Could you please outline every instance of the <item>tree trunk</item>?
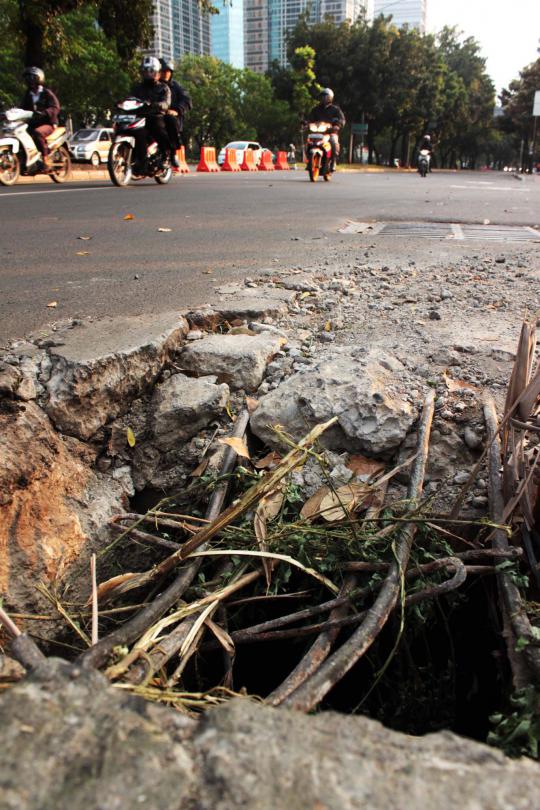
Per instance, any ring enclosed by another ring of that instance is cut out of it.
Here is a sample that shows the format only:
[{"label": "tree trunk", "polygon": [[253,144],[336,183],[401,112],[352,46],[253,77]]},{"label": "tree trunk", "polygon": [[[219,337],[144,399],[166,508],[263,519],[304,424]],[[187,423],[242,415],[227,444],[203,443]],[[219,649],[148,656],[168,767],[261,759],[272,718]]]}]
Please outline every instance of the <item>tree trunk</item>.
[{"label": "tree trunk", "polygon": [[410,136],[410,131],[405,131],[403,135],[401,147],[401,165],[408,168],[409,162]]},{"label": "tree trunk", "polygon": [[24,19],[21,20],[23,33],[25,41],[25,65],[43,68],[45,59],[44,50],[44,29],[40,24]]}]

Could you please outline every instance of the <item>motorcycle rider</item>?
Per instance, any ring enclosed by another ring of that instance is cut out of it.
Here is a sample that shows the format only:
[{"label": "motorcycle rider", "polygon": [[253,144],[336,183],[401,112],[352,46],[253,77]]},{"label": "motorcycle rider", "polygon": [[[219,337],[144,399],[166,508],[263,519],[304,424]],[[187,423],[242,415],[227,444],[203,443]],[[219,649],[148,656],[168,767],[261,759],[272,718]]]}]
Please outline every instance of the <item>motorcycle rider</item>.
[{"label": "motorcycle rider", "polygon": [[34,112],[28,126],[28,130],[42,156],[44,168],[48,172],[51,168],[47,138],[51,135],[58,124],[58,118],[60,110],[60,104],[58,99],[52,91],[44,86],[45,77],[43,69],[37,67],[26,67],[23,73],[23,77],[27,85],[27,90],[21,103],[21,109]]},{"label": "motorcycle rider", "polygon": [[418,155],[423,150],[427,150],[429,153],[429,166],[428,170],[430,173],[432,169],[433,151],[433,144],[430,133],[426,133],[422,138],[418,148]]},{"label": "motorcycle rider", "polygon": [[324,88],[320,94],[320,103],[312,109],[309,118],[309,123],[328,123],[333,125],[333,130],[330,136],[330,140],[332,148],[332,163],[331,172],[335,170],[336,163],[340,152],[339,137],[339,131],[345,125],[346,119],[340,107],[333,103],[334,99],[334,92],[329,88]]},{"label": "motorcycle rider", "polygon": [[146,123],[144,129],[134,130],[135,139],[134,162],[134,173],[142,172],[146,156],[146,151],[149,135],[155,139],[164,157],[173,157],[174,151],[167,133],[165,122],[165,116],[171,104],[171,92],[168,86],[159,80],[161,68],[158,58],[151,56],[145,56],[140,66],[142,81],[133,88],[132,93],[136,98],[147,103]]},{"label": "motorcycle rider", "polygon": [[171,92],[171,105],[165,117],[165,124],[170,142],[174,150],[172,160],[173,170],[178,171],[179,165],[176,155],[176,151],[182,144],[182,140],[183,120],[185,113],[192,109],[192,101],[188,92],[173,78],[174,64],[171,62],[161,57],[160,61],[161,69],[160,80],[168,86]]}]

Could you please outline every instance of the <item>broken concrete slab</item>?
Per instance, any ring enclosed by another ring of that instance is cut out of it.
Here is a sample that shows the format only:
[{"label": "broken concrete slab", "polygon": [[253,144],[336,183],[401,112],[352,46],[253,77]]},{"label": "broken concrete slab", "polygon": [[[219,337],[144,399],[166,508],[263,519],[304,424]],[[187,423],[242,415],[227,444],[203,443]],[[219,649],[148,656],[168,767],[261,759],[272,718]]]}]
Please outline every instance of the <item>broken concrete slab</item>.
[{"label": "broken concrete slab", "polygon": [[225,382],[233,389],[242,389],[252,392],[262,381],[267,364],[283,345],[284,339],[278,336],[264,333],[256,336],[240,335],[213,335],[190,344],[182,351],[179,362],[182,368],[198,376],[215,375],[220,382]]},{"label": "broken concrete slab", "polygon": [[288,312],[288,304],[278,298],[267,298],[266,295],[262,296],[240,296],[228,300],[224,298],[214,305],[219,312],[222,319],[227,321],[231,321],[235,319],[248,320],[259,320],[266,317],[276,318]]},{"label": "broken concrete slab", "polygon": [[110,686],[99,672],[77,668],[55,659],[0,697],[0,722],[3,732],[0,780],[4,810],[130,810],[140,806],[148,810],[270,810],[410,810],[416,808],[423,810],[535,810],[540,786],[540,766],[531,760],[507,758],[499,751],[445,731],[418,738],[384,728],[379,722],[360,716],[347,717],[329,711],[310,716],[288,710],[270,708],[245,698],[235,699],[193,718],[172,709],[150,703]]},{"label": "broken concrete slab", "polygon": [[408,399],[408,376],[405,369],[397,359],[379,350],[365,352],[357,348],[331,353],[316,365],[291,377],[260,399],[259,406],[250,419],[252,430],[261,440],[273,447],[280,447],[280,441],[271,427],[277,423],[297,441],[317,424],[338,416],[338,425],[326,432],[321,441],[326,447],[337,450],[360,451],[376,456],[385,456],[395,451],[403,441],[416,417],[416,409]]},{"label": "broken concrete slab", "polygon": [[104,319],[83,326],[64,335],[64,345],[50,349],[51,370],[46,385],[48,397],[45,409],[59,430],[87,441],[102,426],[128,409],[130,401],[139,396],[153,384],[164,366],[180,348],[189,329],[186,319],[176,312],[147,316]]},{"label": "broken concrete slab", "polygon": [[45,414],[33,401],[25,404],[15,403],[11,411],[1,408],[0,421],[0,592],[6,596],[8,604],[21,612],[43,612],[43,600],[36,589],[40,581],[61,583],[70,566],[88,559],[88,545],[98,542],[111,515],[126,508],[129,490],[127,482],[103,476],[92,468],[96,455],[89,447],[74,439],[60,437]]},{"label": "broken concrete slab", "polygon": [[174,375],[155,388],[150,406],[151,419],[152,441],[159,450],[168,451],[186,442],[222,413],[229,396],[229,387],[226,383],[216,384],[215,377],[206,377],[192,378],[180,373]]}]

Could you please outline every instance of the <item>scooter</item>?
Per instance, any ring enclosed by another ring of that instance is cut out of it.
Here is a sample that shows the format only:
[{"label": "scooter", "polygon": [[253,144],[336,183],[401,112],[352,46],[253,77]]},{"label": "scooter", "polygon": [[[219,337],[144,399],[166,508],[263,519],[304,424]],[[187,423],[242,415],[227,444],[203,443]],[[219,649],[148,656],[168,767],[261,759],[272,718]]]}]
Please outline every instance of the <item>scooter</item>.
[{"label": "scooter", "polygon": [[144,129],[146,122],[145,116],[147,109],[147,103],[131,96],[117,104],[118,113],[113,116],[114,137],[108,158],[108,168],[110,179],[116,186],[125,187],[133,180],[152,178],[159,184],[165,184],[169,182],[172,176],[172,169],[168,155],[164,156],[155,141],[148,144],[144,164],[136,175],[133,170],[133,157],[135,146],[135,132]]},{"label": "scooter", "polygon": [[71,176],[71,161],[67,147],[68,133],[64,127],[56,127],[47,140],[50,152],[51,168],[47,170],[44,165],[42,156],[28,130],[28,123],[33,116],[33,111],[12,108],[0,114],[0,185],[11,186],[15,184],[21,175],[26,176],[32,176],[41,173],[48,174],[55,183],[64,183]]},{"label": "scooter", "polygon": [[333,167],[332,164],[332,147],[330,137],[333,130],[333,126],[327,122],[309,123],[305,149],[307,166],[311,182],[316,182],[320,174],[325,181],[329,181]]},{"label": "scooter", "polygon": [[429,150],[425,149],[421,149],[419,153],[417,164],[418,168],[418,172],[420,173],[421,177],[426,177],[429,171],[430,163],[431,156]]}]

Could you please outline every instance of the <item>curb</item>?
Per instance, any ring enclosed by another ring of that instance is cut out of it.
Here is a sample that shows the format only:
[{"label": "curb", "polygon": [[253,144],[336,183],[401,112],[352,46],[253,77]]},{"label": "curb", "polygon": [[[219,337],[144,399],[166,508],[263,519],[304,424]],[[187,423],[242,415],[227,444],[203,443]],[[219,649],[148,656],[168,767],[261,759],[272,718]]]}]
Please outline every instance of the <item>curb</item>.
[{"label": "curb", "polygon": [[[108,170],[73,170],[68,182],[75,182],[81,180],[100,180],[109,179]],[[24,184],[53,184],[52,180],[44,175],[38,174],[39,175],[28,177],[21,176],[15,185]]]}]

